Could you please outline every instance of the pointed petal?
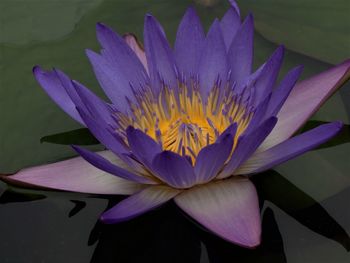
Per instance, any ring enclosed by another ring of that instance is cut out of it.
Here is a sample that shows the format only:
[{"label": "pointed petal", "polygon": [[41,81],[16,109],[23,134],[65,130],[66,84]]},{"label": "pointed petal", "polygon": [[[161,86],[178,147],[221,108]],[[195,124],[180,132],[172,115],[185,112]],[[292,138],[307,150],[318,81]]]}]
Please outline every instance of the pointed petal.
[{"label": "pointed petal", "polygon": [[66,87],[62,83],[59,77],[55,71],[46,71],[42,70],[40,66],[35,66],[33,69],[33,73],[36,79],[41,86],[44,90],[51,98],[57,104],[69,115],[74,119],[80,123],[85,126],[85,125],[79,114],[76,109],[76,107],[66,90]]},{"label": "pointed petal", "polygon": [[204,185],[195,187],[180,194],[174,199],[177,205],[193,218],[207,228],[219,236],[233,243],[246,247],[255,247],[259,245],[261,232],[260,214],[258,198],[255,187],[248,179],[233,178],[231,179],[218,181]]},{"label": "pointed petal", "polygon": [[216,141],[216,143],[220,143],[229,133],[232,137],[232,138],[236,138],[235,137],[237,130],[238,126],[237,123],[234,123],[232,124],[222,132]]},{"label": "pointed petal", "polygon": [[106,71],[106,67],[110,67],[114,75],[109,77],[114,80],[116,85],[114,87],[106,86],[106,93],[116,105],[125,102],[116,100],[122,96],[126,96],[132,100],[133,96],[130,86],[138,88],[140,85],[144,86],[148,81],[148,76],[141,62],[136,55],[121,36],[120,36],[110,28],[102,23],[98,23],[96,26],[97,38],[103,48],[102,56],[111,64],[100,63],[100,65],[95,65],[95,67],[101,67],[101,71]]},{"label": "pointed petal", "polygon": [[231,45],[228,52],[228,56],[229,64],[231,71],[231,78],[233,82],[236,82],[237,86],[241,86],[245,79],[250,75],[252,71],[253,55],[253,42],[254,28],[253,17],[250,13],[240,27],[232,41]]},{"label": "pointed petal", "polygon": [[229,9],[221,20],[220,23],[225,43],[227,50],[230,48],[232,41],[240,26],[241,25],[239,12],[238,13],[233,7]]},{"label": "pointed petal", "polygon": [[261,150],[267,149],[285,140],[293,135],[305,122],[311,115],[315,113],[318,109],[327,99],[333,93],[350,77],[350,59],[341,64],[319,74],[296,84],[280,111],[278,115],[278,123],[261,147]]},{"label": "pointed petal", "polygon": [[76,107],[81,109],[82,110],[83,110],[88,114],[102,120],[107,124],[114,126],[115,125],[115,121],[112,116],[112,114],[108,106],[108,104],[101,99],[88,89],[79,83],[73,80],[72,83],[75,89],[76,93],[79,98],[79,102],[76,102]]},{"label": "pointed petal", "polygon": [[224,41],[221,30],[219,21],[216,19],[210,28],[205,41],[204,47],[200,61],[198,72],[199,74],[200,87],[200,91],[202,95],[203,101],[205,101],[218,79],[221,80],[226,81],[228,72],[228,65],[226,49]]},{"label": "pointed petal", "polygon": [[273,91],[272,95],[268,108],[266,112],[266,116],[276,116],[280,109],[292,90],[292,89],[300,76],[302,72],[303,68],[303,66],[298,66],[288,72],[275,91]]},{"label": "pointed petal", "polygon": [[271,94],[270,94],[256,107],[255,112],[252,118],[249,123],[248,127],[246,129],[243,134],[248,134],[255,130],[259,125],[268,118],[274,116],[267,116],[267,118],[266,119],[266,114],[269,104],[271,98]]},{"label": "pointed petal", "polygon": [[119,158],[124,160],[122,154],[124,154],[128,153],[128,150],[118,137],[117,134],[111,133],[114,132],[109,130],[105,123],[98,119],[97,120],[93,118],[78,108],[78,112],[79,111],[82,118],[93,135],[106,147],[118,156]]},{"label": "pointed petal", "polygon": [[123,36],[123,37],[125,41],[128,45],[134,52],[143,65],[147,73],[148,73],[148,69],[146,55],[144,49],[142,45],[139,41],[136,36],[130,33],[128,33]]},{"label": "pointed petal", "polygon": [[332,122],[334,123],[325,124],[299,135],[285,141],[263,152],[259,152],[255,154],[238,168],[235,174],[246,174],[262,172],[304,153],[316,147],[325,142],[334,136],[340,131],[342,127],[342,123],[338,122]]},{"label": "pointed petal", "polygon": [[240,17],[240,12],[239,7],[235,0],[229,0],[231,6],[236,12]]},{"label": "pointed petal", "polygon": [[[142,185],[114,176],[93,166],[80,157],[70,159],[55,163],[24,169],[13,175],[0,177],[4,181],[18,185],[25,185],[27,184],[35,186],[59,190],[96,194],[118,194],[127,195],[132,194],[142,189]],[[114,163],[119,165],[123,165],[122,161],[109,151],[97,152],[100,155]]]},{"label": "pointed petal", "polygon": [[155,184],[155,182],[145,177],[136,174],[132,171],[127,170],[116,165],[112,163],[103,157],[95,153],[85,149],[78,146],[72,146],[76,152],[88,162],[95,166],[96,167],[106,172],[114,175],[121,178],[138,183],[147,184]]},{"label": "pointed petal", "polygon": [[190,187],[194,184],[195,180],[195,176],[193,168],[186,158],[179,155],[173,152],[169,151],[164,151],[157,155],[156,155],[152,163],[152,169],[156,176],[171,186],[175,188],[185,188]]},{"label": "pointed petal", "polygon": [[284,46],[279,46],[264,65],[261,72],[257,77],[254,84],[255,92],[255,105],[257,105],[267,97],[271,92],[277,79],[283,61],[284,53]]},{"label": "pointed petal", "polygon": [[162,149],[161,148],[159,144],[146,134],[141,131],[130,126],[126,130],[128,142],[130,148],[132,152],[137,158],[140,161],[147,166],[150,167],[153,159],[156,154],[160,153]]},{"label": "pointed petal", "polygon": [[221,141],[207,146],[202,149],[197,156],[196,161],[194,168],[195,176],[196,174],[197,183],[204,183],[208,182],[217,175],[222,168],[225,162],[229,156],[231,152],[233,144],[233,138],[231,134],[228,134],[220,140]]},{"label": "pointed petal", "polygon": [[200,56],[202,52],[203,45],[205,37],[205,34],[199,18],[196,13],[193,7],[189,7],[180,24],[177,32],[174,50],[175,57],[176,61],[180,74],[184,74],[187,79],[196,75],[199,62]]},{"label": "pointed petal", "polygon": [[272,130],[278,120],[274,116],[265,121],[258,127],[252,132],[246,135],[241,137],[238,142],[237,146],[230,159],[223,170],[217,178],[225,178],[235,174],[235,170],[246,160],[254,153],[259,146]]},{"label": "pointed petal", "polygon": [[168,201],[178,194],[181,191],[165,186],[151,186],[125,199],[104,213],[102,215],[100,219],[105,223],[110,224],[116,223],[128,220],[138,216],[148,211],[156,208]]},{"label": "pointed petal", "polygon": [[110,62],[104,57],[90,50],[86,50],[86,54],[93,68],[95,74],[98,81],[105,93],[111,101],[121,112],[125,112],[125,108],[129,107],[126,97],[133,101],[134,95],[132,89],[131,83],[125,78],[124,73],[121,69]]},{"label": "pointed petal", "polygon": [[176,86],[177,82],[175,64],[173,53],[165,36],[164,31],[159,23],[155,18],[148,14],[145,18],[144,38],[145,44],[145,49],[150,76],[152,88],[154,88],[156,93],[159,92],[162,86],[161,83],[163,81],[172,88]]}]

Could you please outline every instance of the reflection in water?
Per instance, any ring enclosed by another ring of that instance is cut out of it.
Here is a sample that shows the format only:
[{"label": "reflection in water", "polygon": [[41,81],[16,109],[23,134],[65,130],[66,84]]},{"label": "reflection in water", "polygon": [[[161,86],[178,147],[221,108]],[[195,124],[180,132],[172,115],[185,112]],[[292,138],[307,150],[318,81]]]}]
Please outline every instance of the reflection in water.
[{"label": "reflection in water", "polygon": [[[99,240],[93,256],[91,262],[96,263],[105,262],[103,263],[116,262],[130,263],[137,262],[177,262],[192,263],[199,262],[201,245],[195,229],[180,213],[172,202],[162,208],[130,221],[113,225],[104,225],[98,222],[95,227],[89,241],[99,239]],[[116,203],[111,201],[109,207]]]},{"label": "reflection in water", "polygon": [[281,175],[274,171],[268,171],[267,173],[256,175],[253,180],[258,190],[260,200],[268,200],[277,206],[300,223],[315,232],[325,237],[332,239],[341,244],[348,252],[350,249],[350,237],[342,227],[330,216],[326,210],[311,197],[291,183]]},{"label": "reflection in water", "polygon": [[207,234],[202,237],[208,251],[210,263],[219,263],[232,262],[243,263],[268,262],[272,263],[277,262],[287,262],[283,247],[283,241],[276,222],[273,212],[270,208],[266,208],[263,214],[262,231],[262,242],[260,246],[253,250],[247,249],[237,246],[235,246],[212,235]]},{"label": "reflection in water", "polygon": [[[253,250],[242,248],[225,241],[207,231],[187,216],[171,202],[159,209],[127,222],[113,225],[105,225],[97,221],[94,228],[90,231],[89,240],[81,240],[82,245],[87,243],[94,251],[91,258],[91,263],[102,262],[106,263],[111,262],[161,262],[188,263],[263,262],[287,262],[287,258],[285,253],[287,236],[282,236],[278,226],[278,219],[274,214],[273,209],[267,206],[265,201],[272,203],[301,224],[320,235],[339,243],[348,251],[350,247],[350,239],[347,233],[323,207],[312,198],[292,184],[277,172],[269,171],[264,174],[256,175],[252,179],[258,190],[261,202],[263,227],[261,246]],[[21,202],[42,202],[43,199],[50,200],[51,192],[29,191],[23,192],[19,189],[6,189],[0,196],[0,205],[22,205]],[[67,197],[67,193],[62,193],[60,201],[74,203],[66,218],[76,217],[89,208],[89,199],[84,198],[80,201],[79,196]],[[109,197],[108,208],[120,201],[123,197]]]}]

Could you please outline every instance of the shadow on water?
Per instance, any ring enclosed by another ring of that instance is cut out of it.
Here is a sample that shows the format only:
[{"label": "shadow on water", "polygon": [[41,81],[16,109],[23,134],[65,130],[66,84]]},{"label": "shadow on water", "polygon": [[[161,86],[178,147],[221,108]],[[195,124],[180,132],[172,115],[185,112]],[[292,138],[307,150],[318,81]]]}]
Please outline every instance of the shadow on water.
[{"label": "shadow on water", "polygon": [[[201,243],[193,227],[180,213],[172,202],[162,207],[162,208],[130,221],[112,225],[104,225],[98,221],[91,233],[89,243],[91,244],[98,239],[98,243],[91,261],[93,263],[106,262],[104,263],[115,262],[171,262],[186,262],[191,263],[200,262]],[[111,201],[110,206],[116,202]]]}]

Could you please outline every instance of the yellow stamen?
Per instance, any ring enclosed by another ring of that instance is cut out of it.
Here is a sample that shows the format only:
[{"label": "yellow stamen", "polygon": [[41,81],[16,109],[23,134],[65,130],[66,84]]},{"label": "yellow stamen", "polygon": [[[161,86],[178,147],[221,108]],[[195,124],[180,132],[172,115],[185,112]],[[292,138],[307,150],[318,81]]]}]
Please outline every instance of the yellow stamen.
[{"label": "yellow stamen", "polygon": [[240,104],[231,91],[224,95],[220,93],[220,88],[215,86],[212,90],[205,105],[202,101],[202,98],[198,90],[189,90],[184,84],[180,84],[178,90],[164,88],[156,99],[151,91],[145,92],[139,100],[139,104],[131,104],[131,109],[132,113],[128,114],[117,113],[117,118],[122,129],[126,129],[130,125],[143,131],[151,137],[162,144],[164,150],[169,150],[183,155],[187,155],[191,157],[193,162],[201,149],[207,145],[214,143],[220,134],[233,123],[237,123],[238,127],[234,140],[234,149],[237,143],[237,140],[247,127],[252,116],[247,110],[245,106]]}]

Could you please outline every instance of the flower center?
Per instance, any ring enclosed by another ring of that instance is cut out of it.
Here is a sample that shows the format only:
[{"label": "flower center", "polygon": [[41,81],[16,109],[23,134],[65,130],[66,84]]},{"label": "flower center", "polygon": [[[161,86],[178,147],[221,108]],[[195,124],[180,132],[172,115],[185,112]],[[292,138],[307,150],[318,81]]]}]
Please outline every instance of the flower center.
[{"label": "flower center", "polygon": [[241,96],[234,95],[228,87],[220,93],[221,88],[216,86],[212,90],[208,98],[206,103],[203,103],[202,97],[197,89],[193,88],[189,88],[182,83],[177,89],[170,89],[164,88],[157,97],[151,91],[136,95],[137,103],[130,103],[130,113],[126,115],[121,113],[117,113],[117,117],[119,125],[119,131],[123,131],[130,125],[143,131],[162,145],[164,150],[169,150],[180,154],[184,156],[190,156],[193,162],[201,149],[207,145],[214,143],[220,134],[233,123],[237,123],[238,127],[234,140],[234,147],[238,138],[246,128],[254,112],[247,110],[246,104]]}]

